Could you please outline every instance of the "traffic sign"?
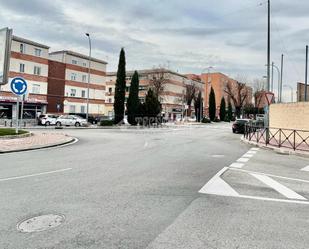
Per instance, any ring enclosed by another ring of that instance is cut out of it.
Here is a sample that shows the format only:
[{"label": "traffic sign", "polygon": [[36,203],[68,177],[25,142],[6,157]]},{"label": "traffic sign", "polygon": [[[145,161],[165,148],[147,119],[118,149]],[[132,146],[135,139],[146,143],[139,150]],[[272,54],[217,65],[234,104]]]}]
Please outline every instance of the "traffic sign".
[{"label": "traffic sign", "polygon": [[274,93],[270,92],[265,92],[265,95],[268,105],[272,104],[274,101]]},{"label": "traffic sign", "polygon": [[14,94],[18,95],[22,95],[26,94],[27,90],[27,83],[23,78],[17,77],[15,78],[13,78],[11,82],[11,89]]}]

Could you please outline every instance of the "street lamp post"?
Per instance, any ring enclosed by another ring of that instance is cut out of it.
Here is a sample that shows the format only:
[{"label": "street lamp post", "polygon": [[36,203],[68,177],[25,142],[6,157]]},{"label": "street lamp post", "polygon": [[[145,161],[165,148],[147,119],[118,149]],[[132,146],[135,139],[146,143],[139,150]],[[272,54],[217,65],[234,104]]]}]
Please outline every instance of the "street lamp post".
[{"label": "street lamp post", "polygon": [[86,111],[87,111],[86,115],[86,119],[88,123],[89,115],[89,93],[90,77],[91,61],[91,43],[90,34],[88,33],[86,33],[87,38],[88,36],[89,46],[89,53],[88,70],[88,75],[87,92],[87,106]]},{"label": "street lamp post", "polygon": [[284,85],[284,87],[290,88],[291,92],[291,102],[293,102],[293,87],[289,85]]},{"label": "street lamp post", "polygon": [[208,89],[208,85],[211,85],[210,70],[211,69],[215,68],[212,66],[210,66],[202,70],[201,74],[203,74],[203,72],[207,70],[207,80],[205,88],[206,87],[205,103],[205,107],[207,110],[207,106],[206,102],[207,104]]},{"label": "street lamp post", "polygon": [[281,75],[279,67],[277,67],[274,63],[273,66],[277,71],[278,73],[278,103],[282,102],[281,101],[280,94],[280,88],[281,90],[280,85],[282,84],[281,79]]}]

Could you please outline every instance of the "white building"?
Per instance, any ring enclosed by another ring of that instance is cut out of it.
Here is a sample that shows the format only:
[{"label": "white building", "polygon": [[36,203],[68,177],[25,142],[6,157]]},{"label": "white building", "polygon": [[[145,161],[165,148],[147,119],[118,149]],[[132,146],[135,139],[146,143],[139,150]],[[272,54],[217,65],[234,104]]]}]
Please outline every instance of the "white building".
[{"label": "white building", "polygon": [[[22,77],[28,82],[28,91],[25,97],[24,108],[24,118],[34,119],[41,113],[45,113],[47,104],[48,68],[48,59],[49,47],[45,45],[26,39],[15,36],[12,38],[9,74],[9,82],[15,77]],[[0,118],[6,118],[10,119],[16,117],[16,109],[17,97],[10,91],[10,84],[7,84],[0,87]]]}]

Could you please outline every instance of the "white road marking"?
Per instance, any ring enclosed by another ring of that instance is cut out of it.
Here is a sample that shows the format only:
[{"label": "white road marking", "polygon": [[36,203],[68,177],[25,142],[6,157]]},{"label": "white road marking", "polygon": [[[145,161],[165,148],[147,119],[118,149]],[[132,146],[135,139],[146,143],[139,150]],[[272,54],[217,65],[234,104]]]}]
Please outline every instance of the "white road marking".
[{"label": "white road marking", "polygon": [[252,154],[253,155],[257,153],[257,151],[253,151],[249,150],[246,154]]},{"label": "white road marking", "polygon": [[226,156],[224,155],[213,155],[210,157],[217,158],[222,158]]},{"label": "white road marking", "polygon": [[249,150],[254,151],[259,151],[259,148],[252,148]]},{"label": "white road marking", "polygon": [[255,155],[253,154],[245,153],[247,154],[245,154],[241,157],[246,158],[251,158]]},{"label": "white road marking", "polygon": [[241,168],[245,165],[242,163],[233,163],[228,167],[239,168]]},{"label": "white road marking", "polygon": [[251,175],[265,184],[277,191],[277,192],[290,199],[307,200],[307,199],[290,189],[281,184],[269,177],[268,176],[256,174],[250,173],[250,175]]},{"label": "white road marking", "polygon": [[302,167],[301,171],[308,171],[309,173],[309,166],[307,166],[303,168]]},{"label": "white road marking", "polygon": [[145,140],[144,147],[145,148],[148,146],[148,142],[146,141]]},{"label": "white road marking", "polygon": [[26,178],[38,176],[50,174],[58,173],[70,170],[72,170],[72,168],[65,168],[67,169],[63,169],[51,171],[39,173],[33,174],[28,175],[20,176],[5,178],[0,179],[0,182],[8,181],[13,180],[21,179]]},{"label": "white road marking", "polygon": [[249,161],[249,158],[240,158],[236,161],[238,162],[245,163]]},{"label": "white road marking", "polygon": [[229,169],[243,172],[256,174],[261,175],[263,175],[275,178],[290,180],[295,181],[307,183],[309,183],[309,181],[307,180],[300,179],[296,178],[293,178],[281,176],[270,174],[258,172],[250,171],[242,169],[231,168]]},{"label": "white road marking", "polygon": [[286,203],[301,204],[305,205],[309,205],[309,202],[307,201],[290,200],[284,199],[269,198],[265,197],[252,196],[244,195],[240,195],[236,197],[247,199],[261,200],[266,201],[281,202]]},{"label": "white road marking", "polygon": [[225,167],[221,170],[203,186],[199,191],[199,193],[207,194],[222,195],[235,196],[239,196],[239,194],[228,184],[222,179],[219,177],[229,168]]}]

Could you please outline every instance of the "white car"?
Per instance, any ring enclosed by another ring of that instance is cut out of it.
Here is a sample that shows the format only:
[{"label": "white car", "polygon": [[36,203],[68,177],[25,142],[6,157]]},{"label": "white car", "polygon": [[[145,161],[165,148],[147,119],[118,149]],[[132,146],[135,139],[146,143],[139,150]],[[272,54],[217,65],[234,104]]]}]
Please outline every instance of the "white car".
[{"label": "white car", "polygon": [[87,120],[80,117],[81,116],[71,115],[61,115],[61,116],[57,118],[56,122],[56,126],[58,127],[63,126],[74,126],[78,127],[83,126],[87,126]]},{"label": "white car", "polygon": [[54,125],[55,125],[58,117],[58,115],[50,114],[43,114],[39,116],[39,124],[47,126]]}]

